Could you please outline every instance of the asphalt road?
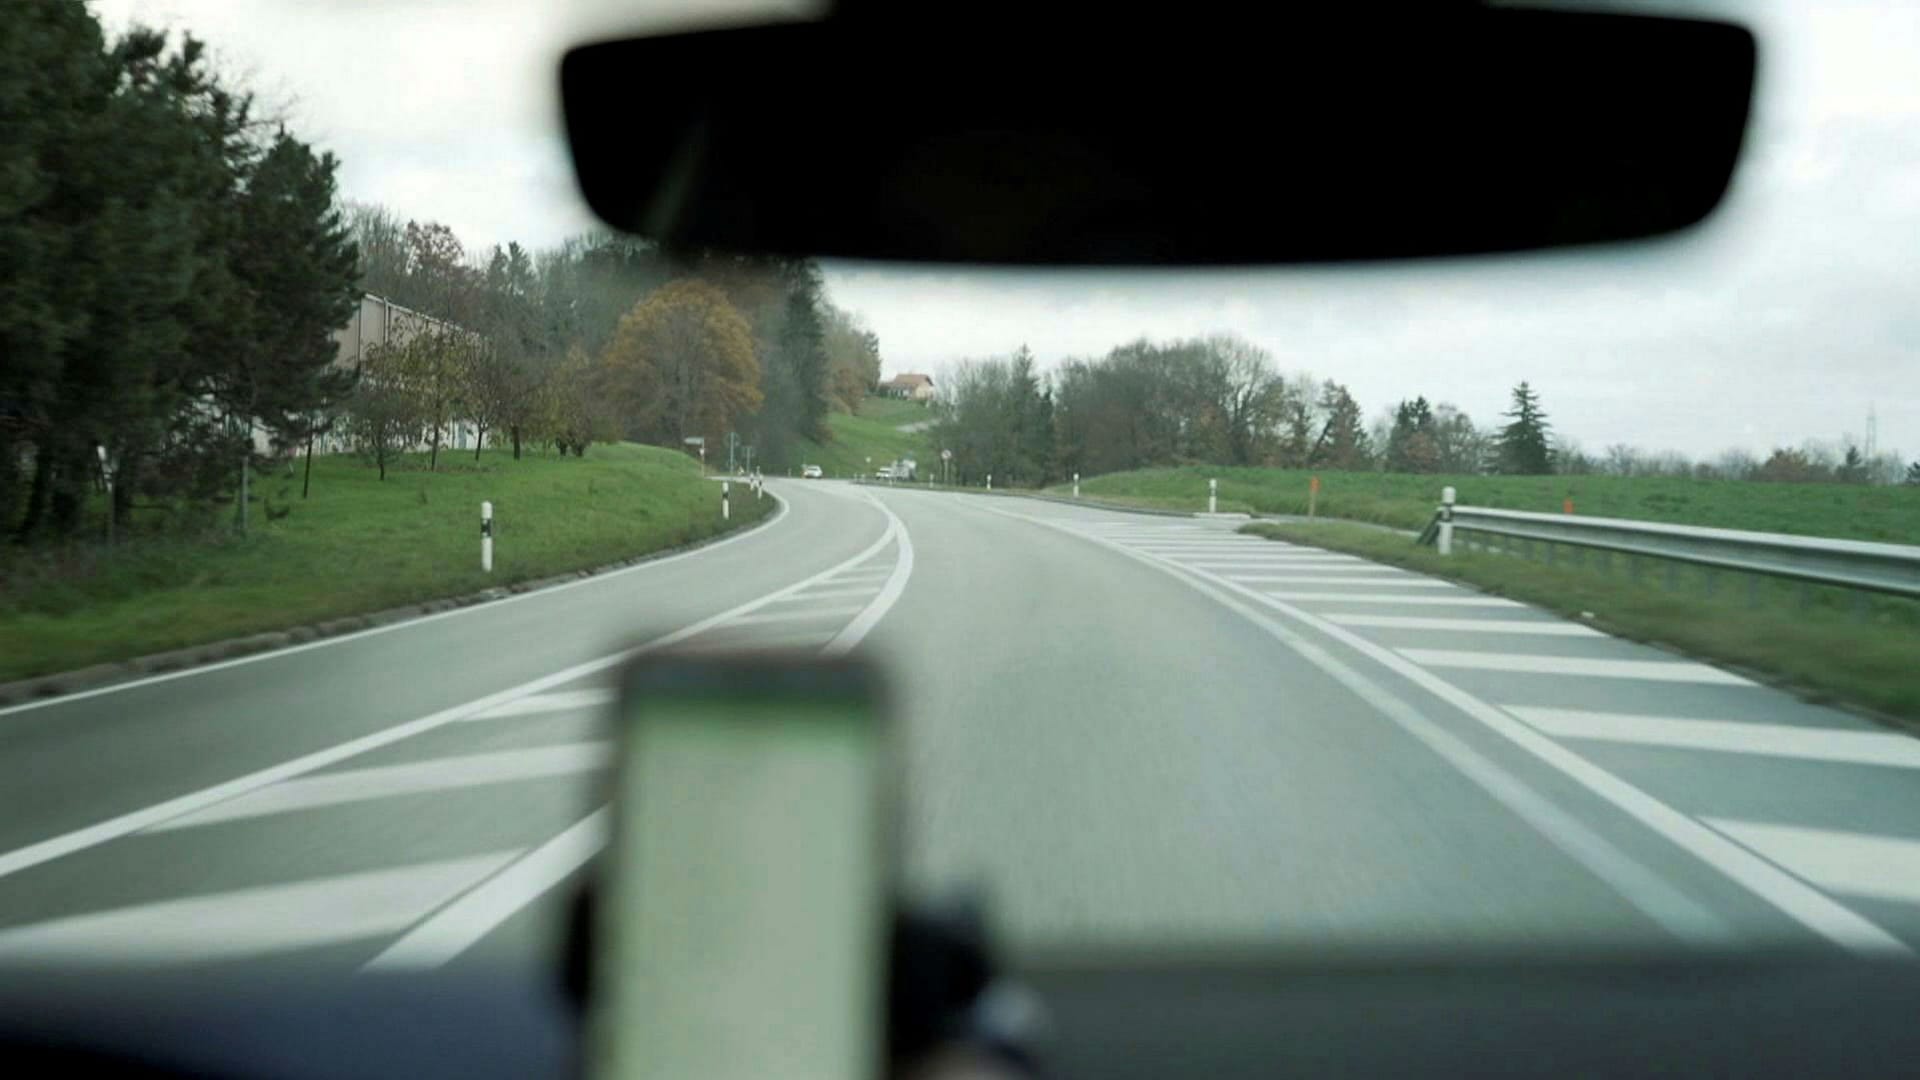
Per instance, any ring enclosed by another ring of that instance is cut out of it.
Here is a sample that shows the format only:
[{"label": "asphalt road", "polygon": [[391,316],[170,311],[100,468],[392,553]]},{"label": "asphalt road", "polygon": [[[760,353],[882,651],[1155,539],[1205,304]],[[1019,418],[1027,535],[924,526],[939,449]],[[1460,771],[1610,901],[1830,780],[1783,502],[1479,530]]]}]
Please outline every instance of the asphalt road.
[{"label": "asphalt road", "polygon": [[1641,944],[1682,949],[1782,944],[1874,954],[1920,947],[1920,743],[1683,658],[1610,638],[1535,610],[1357,559],[1233,535],[1230,523],[1122,514],[1027,500],[790,481],[770,483],[787,508],[771,523],[707,548],[562,588],[92,694],[0,711],[0,963],[126,963],[259,970],[429,969],[550,963],[569,887],[601,844],[605,822],[591,794],[607,760],[608,675],[628,648],[859,650],[879,658],[894,679],[905,754],[905,872],[917,891],[984,888],[1001,936],[1017,950],[1150,944],[1439,945]]}]

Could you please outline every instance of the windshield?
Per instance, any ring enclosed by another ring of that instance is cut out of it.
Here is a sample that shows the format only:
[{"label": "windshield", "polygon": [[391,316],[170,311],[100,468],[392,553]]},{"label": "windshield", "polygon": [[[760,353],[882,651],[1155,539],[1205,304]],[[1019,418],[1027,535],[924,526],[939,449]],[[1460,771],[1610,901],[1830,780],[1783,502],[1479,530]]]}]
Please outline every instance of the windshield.
[{"label": "windshield", "polygon": [[[1526,256],[1275,270],[1014,272],[668,250],[600,227],[573,187],[553,68],[571,42],[734,15],[745,5],[117,0],[11,0],[0,69],[11,129],[0,156],[0,961],[380,970],[554,966],[573,893],[600,850],[615,674],[634,649],[869,655],[887,675],[898,740],[899,871],[917,898],[977,889],[1013,956],[1112,948],[1761,948],[1903,955],[1920,943],[1920,691],[1920,327],[1911,239],[1920,223],[1920,14],[1901,5],[1777,3],[1719,11],[1755,27],[1764,65],[1746,156],[1723,208],[1673,240]],[[835,103],[769,88],[794,125],[833,125]]]}]

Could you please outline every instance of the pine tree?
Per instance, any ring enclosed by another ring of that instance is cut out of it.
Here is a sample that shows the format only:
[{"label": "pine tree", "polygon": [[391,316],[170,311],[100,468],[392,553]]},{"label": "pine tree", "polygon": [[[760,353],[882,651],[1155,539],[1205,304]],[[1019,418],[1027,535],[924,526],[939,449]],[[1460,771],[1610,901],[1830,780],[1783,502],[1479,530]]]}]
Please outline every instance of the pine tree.
[{"label": "pine tree", "polygon": [[1501,429],[1496,439],[1499,470],[1504,473],[1519,475],[1543,475],[1553,472],[1547,417],[1540,407],[1538,397],[1527,382],[1523,381],[1513,390],[1511,410],[1504,414],[1511,421]]}]

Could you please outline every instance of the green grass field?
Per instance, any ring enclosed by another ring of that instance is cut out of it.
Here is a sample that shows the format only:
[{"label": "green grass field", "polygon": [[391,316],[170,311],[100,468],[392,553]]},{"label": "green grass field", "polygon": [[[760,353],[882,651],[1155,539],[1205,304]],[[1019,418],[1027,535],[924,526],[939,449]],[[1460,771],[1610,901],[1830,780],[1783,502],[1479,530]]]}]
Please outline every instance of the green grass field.
[{"label": "green grass field", "polygon": [[1430,519],[1443,486],[1456,486],[1461,504],[1553,513],[1562,512],[1564,499],[1573,499],[1575,514],[1910,544],[1920,543],[1920,488],[1821,484],[1770,484],[1649,477],[1569,476],[1442,476],[1372,473],[1318,472],[1248,468],[1187,467],[1144,470],[1083,478],[1082,491],[1087,496],[1172,509],[1205,509],[1208,478],[1219,479],[1220,510],[1305,515],[1311,474],[1321,477],[1317,514],[1417,530]]},{"label": "green grass field", "polygon": [[1592,556],[1575,565],[1566,551],[1557,566],[1509,555],[1461,550],[1446,558],[1397,534],[1344,522],[1288,523],[1259,522],[1240,531],[1345,552],[1453,580],[1568,615],[1625,638],[1664,644],[1689,654],[1742,667],[1780,679],[1812,699],[1858,705],[1920,727],[1920,681],[1914,678],[1914,657],[1920,657],[1920,605],[1896,599],[1791,583],[1724,572],[1708,576],[1700,568],[1647,560],[1636,582],[1625,557],[1605,561]]},{"label": "green grass field", "polygon": [[[271,523],[256,502],[252,534],[242,540],[215,530],[212,537],[142,536],[109,552],[95,546],[0,554],[0,671],[4,681],[475,591],[594,566],[695,541],[721,531],[718,485],[701,479],[697,462],[676,451],[628,444],[592,447],[584,459],[533,454],[516,463],[504,452],[489,451],[477,465],[469,454],[442,454],[439,472],[426,472],[424,458],[410,458],[380,482],[374,470],[349,457],[316,458],[311,498],[299,502],[299,474],[262,476],[254,491],[293,511]],[[495,503],[495,572],[479,570],[480,501]],[[735,498],[733,525],[743,525],[771,511],[774,501]]]},{"label": "green grass field", "polygon": [[828,477],[842,477],[870,473],[874,469],[903,456],[914,456],[923,472],[935,456],[923,432],[902,432],[899,427],[931,419],[932,413],[927,407],[895,399],[868,397],[863,402],[860,415],[833,413],[827,419],[834,438],[826,444],[802,443],[795,469],[801,464],[818,464],[825,470]]}]

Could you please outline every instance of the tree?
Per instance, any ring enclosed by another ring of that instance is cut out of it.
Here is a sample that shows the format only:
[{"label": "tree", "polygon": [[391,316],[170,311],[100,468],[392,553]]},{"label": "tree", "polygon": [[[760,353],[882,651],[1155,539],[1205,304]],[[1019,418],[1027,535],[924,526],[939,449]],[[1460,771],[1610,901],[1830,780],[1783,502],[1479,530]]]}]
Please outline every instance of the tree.
[{"label": "tree", "polygon": [[437,469],[437,451],[456,423],[467,416],[468,394],[473,384],[471,371],[480,347],[469,333],[444,323],[436,322],[421,325],[393,355],[399,378],[405,381],[417,407],[422,433],[429,446],[429,471]]},{"label": "tree", "polygon": [[1867,463],[1859,447],[1849,444],[1845,449],[1841,465],[1835,472],[1835,477],[1839,482],[1853,484],[1867,483],[1868,475]]},{"label": "tree", "polygon": [[1504,473],[1518,475],[1545,475],[1553,471],[1549,434],[1550,428],[1537,396],[1528,383],[1523,380],[1513,391],[1511,408],[1505,415],[1509,420],[1496,437],[1499,470]]},{"label": "tree", "polygon": [[1323,423],[1308,460],[1310,465],[1340,470],[1365,470],[1371,462],[1370,442],[1364,429],[1359,405],[1344,386],[1328,379],[1322,386],[1319,402]]},{"label": "tree", "polygon": [[699,435],[717,443],[739,418],[759,407],[763,399],[759,386],[760,370],[747,322],[716,287],[696,279],[684,279],[662,287],[638,303],[622,318],[604,357],[605,383],[609,400],[618,407],[625,429],[653,443],[678,446],[686,436]]},{"label": "tree", "polygon": [[865,396],[879,381],[882,363],[877,336],[855,316],[829,304],[825,306],[824,344],[828,363],[828,386],[832,407],[850,413],[857,412]]},{"label": "tree", "polygon": [[1491,454],[1489,439],[1458,406],[1442,402],[1434,407],[1433,434],[1436,448],[1435,467],[1438,472],[1452,474],[1478,474],[1487,467]]},{"label": "tree", "polygon": [[382,482],[392,460],[419,441],[423,424],[420,402],[406,378],[406,365],[400,355],[405,346],[385,343],[370,346],[366,351],[357,385],[347,404],[348,432],[358,452],[375,464]]},{"label": "tree", "polygon": [[[331,334],[348,320],[357,301],[358,254],[335,203],[336,160],[330,154],[314,155],[309,147],[281,131],[250,173],[229,260],[246,293],[248,320],[245,337],[226,358],[222,399],[231,411],[250,420],[257,418],[281,446],[305,445],[310,458],[313,438],[326,423],[325,413],[345,398],[354,385],[352,373],[333,366],[338,350]],[[241,457],[243,482],[250,445]],[[241,498],[241,520],[244,529],[246,500]]]},{"label": "tree", "polygon": [[1406,473],[1432,473],[1438,470],[1439,448],[1434,431],[1435,420],[1432,408],[1424,397],[1420,396],[1410,401],[1402,401],[1395,408],[1390,431],[1386,441],[1386,467],[1388,471]]},{"label": "tree", "polygon": [[1908,465],[1905,473],[1904,484],[1910,486],[1920,486],[1920,460],[1916,460]]},{"label": "tree", "polygon": [[1752,478],[1757,481],[1799,483],[1824,481],[1832,478],[1831,470],[1813,460],[1802,449],[1776,448],[1754,472]]}]

